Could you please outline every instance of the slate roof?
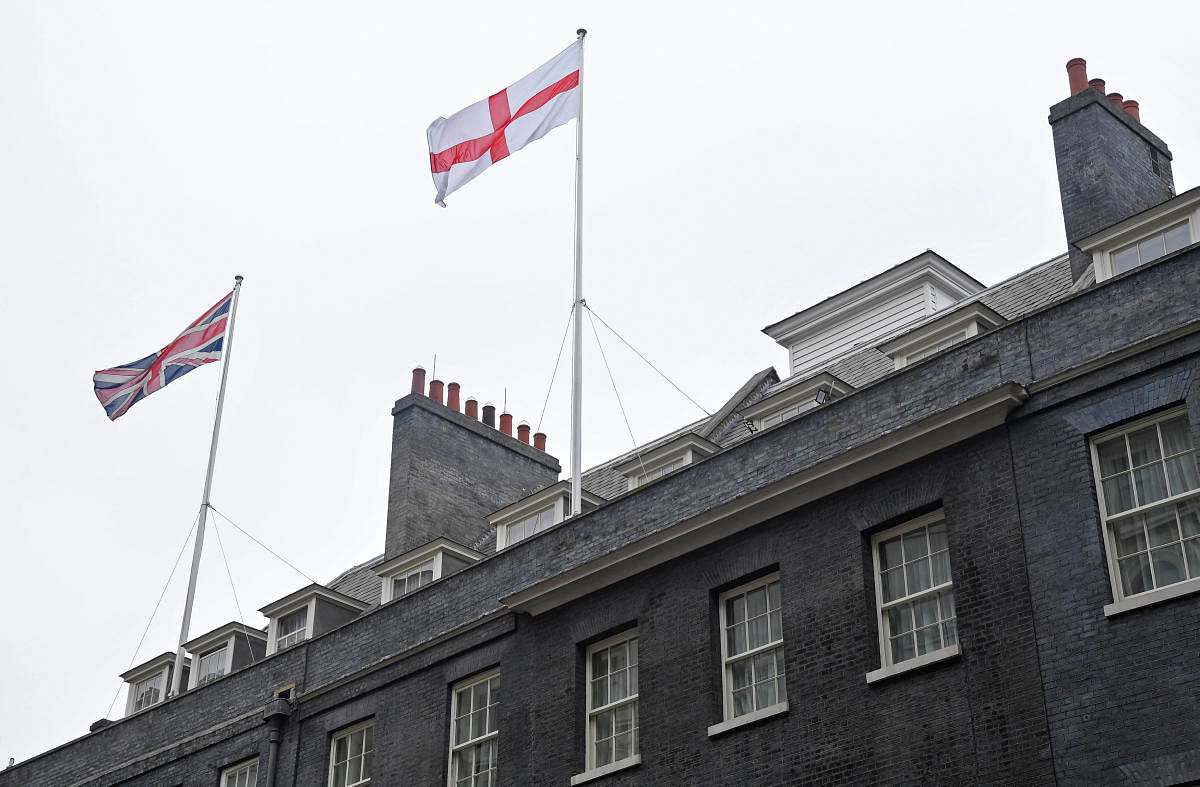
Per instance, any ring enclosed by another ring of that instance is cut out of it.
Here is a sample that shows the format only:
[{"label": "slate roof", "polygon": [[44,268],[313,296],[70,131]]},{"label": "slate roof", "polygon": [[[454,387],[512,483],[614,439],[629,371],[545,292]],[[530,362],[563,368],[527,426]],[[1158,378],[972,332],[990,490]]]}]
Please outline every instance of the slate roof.
[{"label": "slate roof", "polygon": [[382,591],[382,579],[376,574],[374,568],[385,560],[382,554],[345,571],[326,585],[329,589],[343,594],[365,603],[375,606],[380,603]]}]

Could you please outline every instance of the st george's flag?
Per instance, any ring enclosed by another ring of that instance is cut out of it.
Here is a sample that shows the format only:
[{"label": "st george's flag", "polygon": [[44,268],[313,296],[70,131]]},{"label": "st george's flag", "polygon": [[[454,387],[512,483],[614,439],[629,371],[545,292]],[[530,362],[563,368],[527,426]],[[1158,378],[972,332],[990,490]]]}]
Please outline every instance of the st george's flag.
[{"label": "st george's flag", "polygon": [[446,118],[438,118],[427,129],[432,174],[437,192],[435,203],[445,208],[444,198],[477,176],[488,167],[577,116],[579,112],[579,81],[582,51],[582,38],[573,43],[551,60],[509,87]]},{"label": "st george's flag", "polygon": [[197,367],[220,360],[233,296],[231,291],[190,325],[175,339],[160,351],[134,362],[96,372],[93,378],[96,395],[111,421],[116,419],[127,412],[132,405]]}]

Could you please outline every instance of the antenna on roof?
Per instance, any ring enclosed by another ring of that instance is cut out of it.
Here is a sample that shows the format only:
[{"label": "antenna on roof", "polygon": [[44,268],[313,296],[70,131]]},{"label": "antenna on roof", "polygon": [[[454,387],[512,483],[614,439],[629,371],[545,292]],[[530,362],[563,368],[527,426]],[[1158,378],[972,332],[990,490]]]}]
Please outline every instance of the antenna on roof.
[{"label": "antenna on roof", "polygon": [[431,374],[431,379],[434,380],[438,379],[436,371],[437,357],[436,352],[433,357],[432,369]]}]

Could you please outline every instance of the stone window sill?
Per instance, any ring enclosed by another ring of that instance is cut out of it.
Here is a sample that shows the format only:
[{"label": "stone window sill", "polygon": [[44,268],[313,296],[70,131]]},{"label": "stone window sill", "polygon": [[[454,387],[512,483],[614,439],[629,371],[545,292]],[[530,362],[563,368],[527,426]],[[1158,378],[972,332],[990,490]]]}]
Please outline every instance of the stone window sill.
[{"label": "stone window sill", "polygon": [[580,773],[571,777],[570,784],[574,786],[595,780],[616,772],[631,768],[641,764],[640,753],[631,757]]},{"label": "stone window sill", "polygon": [[897,664],[889,665],[867,673],[865,677],[868,684],[885,680],[936,663],[957,657],[961,654],[958,643]]},{"label": "stone window sill", "polygon": [[1106,617],[1110,617],[1148,606],[1160,603],[1172,599],[1200,592],[1200,577],[1184,581],[1123,599],[1112,604],[1104,605],[1103,612]]},{"label": "stone window sill", "polygon": [[708,737],[715,737],[735,729],[778,715],[788,712],[789,708],[787,700],[713,725],[707,728]]}]

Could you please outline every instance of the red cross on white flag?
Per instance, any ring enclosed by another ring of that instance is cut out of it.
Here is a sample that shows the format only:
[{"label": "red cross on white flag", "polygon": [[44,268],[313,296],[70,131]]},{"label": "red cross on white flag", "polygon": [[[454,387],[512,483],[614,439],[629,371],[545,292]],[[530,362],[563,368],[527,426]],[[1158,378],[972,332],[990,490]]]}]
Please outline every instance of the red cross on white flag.
[{"label": "red cross on white flag", "polygon": [[437,118],[427,129],[432,175],[437,191],[435,202],[445,208],[444,198],[475,177],[489,166],[579,115],[579,75],[582,47],[581,39],[573,43],[554,58],[511,86],[446,118]]}]

